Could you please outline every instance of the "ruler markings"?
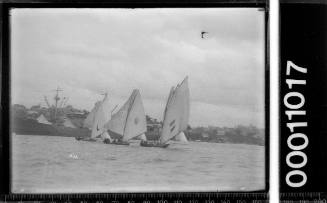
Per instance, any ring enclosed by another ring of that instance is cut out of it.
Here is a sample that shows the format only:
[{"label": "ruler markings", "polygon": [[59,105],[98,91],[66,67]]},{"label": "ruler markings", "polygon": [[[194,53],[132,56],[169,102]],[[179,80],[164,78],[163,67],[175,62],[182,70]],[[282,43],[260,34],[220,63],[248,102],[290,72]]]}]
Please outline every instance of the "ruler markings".
[{"label": "ruler markings", "polygon": [[103,193],[97,193],[93,194],[21,194],[5,195],[4,198],[0,196],[0,200],[3,199],[7,201],[17,201],[21,202],[28,201],[46,201],[54,203],[59,202],[76,203],[74,202],[83,203],[93,202],[98,203],[103,203],[107,202],[114,203],[124,203],[122,202],[131,203],[198,203],[230,203],[234,202],[239,203],[245,203],[249,202],[254,203],[268,202],[268,198],[269,198],[267,193],[126,193],[128,194],[120,193],[111,193],[107,194]]}]

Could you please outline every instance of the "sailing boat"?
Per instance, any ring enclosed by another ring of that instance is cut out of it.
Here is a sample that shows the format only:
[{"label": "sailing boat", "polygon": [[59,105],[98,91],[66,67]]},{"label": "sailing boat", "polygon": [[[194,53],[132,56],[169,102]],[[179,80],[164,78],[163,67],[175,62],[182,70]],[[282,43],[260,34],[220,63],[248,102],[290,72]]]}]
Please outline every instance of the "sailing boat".
[{"label": "sailing boat", "polygon": [[105,128],[109,130],[109,132],[113,132],[122,136],[118,139],[109,140],[111,139],[105,139],[104,142],[108,144],[129,145],[129,140],[135,137],[140,137],[144,136],[143,138],[144,140],[146,130],[146,119],[145,115],[144,108],[139,90],[135,89],[129,98],[125,103],[116,113],[112,115],[112,117],[110,121],[106,123]]},{"label": "sailing boat", "polygon": [[76,140],[91,141],[96,141],[100,138],[105,139],[109,138],[108,132],[107,131],[104,126],[107,121],[110,120],[111,116],[108,112],[110,112],[110,108],[108,94],[106,93],[104,98],[103,101],[100,101],[95,104],[95,106],[87,117],[84,122],[84,127],[90,128],[91,132],[91,137],[83,138],[85,137],[76,137]]},{"label": "sailing boat", "polygon": [[189,99],[188,76],[182,82],[182,83],[176,86],[171,88],[167,101],[165,111],[164,113],[163,128],[158,141],[142,141],[140,145],[146,147],[164,147],[162,148],[168,147],[169,143],[167,142],[183,131],[187,129],[188,122],[189,118],[190,103]]}]

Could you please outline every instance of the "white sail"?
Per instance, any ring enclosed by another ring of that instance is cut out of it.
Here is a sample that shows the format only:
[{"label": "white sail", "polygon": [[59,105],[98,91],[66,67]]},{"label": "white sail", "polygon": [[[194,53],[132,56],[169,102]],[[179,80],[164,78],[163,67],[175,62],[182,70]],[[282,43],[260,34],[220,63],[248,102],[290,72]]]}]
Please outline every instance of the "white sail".
[{"label": "white sail", "polygon": [[124,130],[128,114],[130,107],[133,102],[134,98],[133,93],[132,94],[129,98],[124,104],[116,113],[112,115],[111,120],[110,120],[106,123],[105,127],[111,131],[123,136],[124,132]]},{"label": "white sail", "polygon": [[110,111],[110,107],[108,95],[106,94],[104,99],[103,100],[100,104],[97,111],[96,110],[94,122],[92,128],[92,132],[91,137],[94,138],[101,136],[101,134],[105,132],[106,131],[105,126],[105,125],[111,117]]},{"label": "white sail", "polygon": [[37,118],[37,122],[43,124],[51,125],[51,123],[47,120],[43,114],[42,114]]},{"label": "white sail", "polygon": [[146,132],[146,122],[145,113],[141,97],[139,90],[133,90],[132,94],[122,107],[113,115],[112,114],[111,120],[106,123],[105,127],[111,131],[121,135],[123,140],[123,141],[127,141]]},{"label": "white sail", "polygon": [[126,121],[123,136],[123,141],[127,141],[146,132],[146,121],[145,112],[141,97],[139,90],[134,90],[131,96],[132,100],[133,99],[131,104],[129,110]]},{"label": "white sail", "polygon": [[170,94],[167,101],[164,117],[163,126],[162,132],[159,140],[162,144],[165,143],[181,132],[187,128],[189,116],[189,97],[188,82],[188,78],[186,77],[181,84],[176,87],[175,89],[171,89]]},{"label": "white sail", "polygon": [[171,89],[171,94],[168,98],[166,106],[163,124],[163,127],[159,141],[161,142],[159,143],[165,143],[179,133],[179,128],[181,120],[180,117],[181,117],[179,109],[180,105],[177,99],[176,98],[176,89],[172,90]]},{"label": "white sail", "polygon": [[188,142],[188,141],[183,131],[181,132],[177,135],[174,137],[175,142],[176,141],[183,142]]},{"label": "white sail", "polygon": [[167,109],[169,105],[168,104],[170,103],[175,91],[175,87],[171,87],[167,100],[165,110],[164,111],[163,120],[165,120]]},{"label": "white sail", "polygon": [[186,77],[181,84],[178,89],[177,93],[179,98],[181,98],[182,106],[181,110],[182,112],[182,120],[180,128],[181,132],[182,131],[186,130],[188,125],[189,120],[190,108],[190,95],[188,85],[188,77]]},{"label": "white sail", "polygon": [[95,115],[97,111],[99,106],[101,103],[101,101],[99,101],[95,103],[94,107],[88,115],[84,121],[83,126],[83,127],[87,128],[92,129],[93,124],[95,119]]}]

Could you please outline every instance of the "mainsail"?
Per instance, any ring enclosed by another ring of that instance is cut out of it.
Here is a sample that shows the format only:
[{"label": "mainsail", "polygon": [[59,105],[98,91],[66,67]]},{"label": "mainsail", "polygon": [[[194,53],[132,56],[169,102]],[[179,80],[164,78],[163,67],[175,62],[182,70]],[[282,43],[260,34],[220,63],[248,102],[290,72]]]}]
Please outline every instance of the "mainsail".
[{"label": "mainsail", "polygon": [[[178,94],[177,97],[181,98],[182,107],[180,110],[182,111],[181,116],[182,114],[182,118],[181,127],[180,125],[181,131],[182,131],[186,130],[188,126],[190,109],[190,96],[188,84],[188,77],[186,77],[181,84],[178,89],[177,94]],[[185,138],[185,135],[184,136]]]},{"label": "mainsail", "polygon": [[98,108],[95,114],[94,122],[92,128],[92,132],[91,137],[94,138],[98,137],[106,131],[105,126],[105,125],[111,117],[110,111],[110,107],[108,95],[106,93],[105,97],[101,103],[100,103]]},{"label": "mainsail", "polygon": [[97,111],[99,106],[101,103],[101,101],[97,101],[95,104],[94,108],[93,108],[84,121],[83,126],[83,127],[87,128],[92,129],[93,124],[95,119],[95,115]]},{"label": "mainsail", "polygon": [[128,115],[126,121],[123,137],[123,141],[127,141],[146,132],[146,119],[145,112],[141,97],[139,90],[134,90],[132,94],[133,98],[133,102],[130,107]]},{"label": "mainsail", "polygon": [[114,114],[109,122],[104,126],[109,130],[122,135],[122,140],[127,141],[146,132],[146,122],[145,113],[141,97],[139,90],[133,90],[132,94],[122,107]]},{"label": "mainsail", "polygon": [[182,131],[186,130],[188,124],[189,110],[190,105],[189,100],[188,77],[186,77],[181,84],[177,85],[177,87],[171,89],[167,102],[166,107],[164,114],[163,129],[159,141],[163,144],[171,139]]},{"label": "mainsail", "polygon": [[111,120],[110,120],[106,123],[105,128],[122,136],[123,136],[124,130],[125,125],[128,113],[129,107],[132,103],[132,96],[129,97],[129,98],[119,110],[111,116]]}]

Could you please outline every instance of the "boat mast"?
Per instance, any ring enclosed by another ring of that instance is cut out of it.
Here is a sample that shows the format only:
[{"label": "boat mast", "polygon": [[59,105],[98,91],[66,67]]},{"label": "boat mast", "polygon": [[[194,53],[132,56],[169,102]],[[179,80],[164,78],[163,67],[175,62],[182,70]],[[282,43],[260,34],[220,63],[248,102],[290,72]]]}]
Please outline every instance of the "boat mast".
[{"label": "boat mast", "polygon": [[60,100],[59,93],[60,91],[64,91],[58,87],[57,88],[57,89],[53,91],[56,91],[56,94],[54,98],[55,102],[55,109],[54,118],[55,124],[57,122],[57,118],[55,117],[57,117],[57,113],[58,101]]}]

